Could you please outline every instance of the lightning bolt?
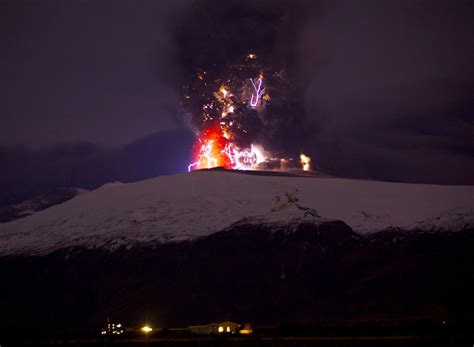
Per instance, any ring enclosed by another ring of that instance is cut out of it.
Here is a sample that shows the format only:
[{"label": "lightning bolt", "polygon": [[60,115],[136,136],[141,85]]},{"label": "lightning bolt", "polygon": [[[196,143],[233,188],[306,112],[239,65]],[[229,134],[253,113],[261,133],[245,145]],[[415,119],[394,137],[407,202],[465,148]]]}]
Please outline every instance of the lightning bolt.
[{"label": "lightning bolt", "polygon": [[257,83],[256,85],[253,79],[250,79],[251,82],[255,92],[255,95],[253,92],[251,96],[250,103],[251,107],[256,107],[260,99],[264,93],[265,91],[265,89],[261,89],[262,85],[262,78],[259,78]]},{"label": "lightning bolt", "polygon": [[207,169],[218,166],[218,160],[212,156],[213,142],[213,140],[209,140],[207,144],[206,145],[202,145],[201,148],[197,161],[193,163],[188,166],[188,172],[190,172],[194,166],[200,168],[203,160],[204,158],[207,162]]}]

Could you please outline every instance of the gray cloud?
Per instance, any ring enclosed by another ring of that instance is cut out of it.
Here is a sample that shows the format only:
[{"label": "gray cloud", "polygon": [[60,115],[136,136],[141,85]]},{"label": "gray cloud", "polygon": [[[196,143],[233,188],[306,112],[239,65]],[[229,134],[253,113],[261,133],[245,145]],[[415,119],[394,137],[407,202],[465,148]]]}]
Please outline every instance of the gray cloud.
[{"label": "gray cloud", "polygon": [[124,144],[148,133],[178,128],[179,99],[175,83],[174,44],[171,40],[167,25],[189,1],[170,1],[101,1],[51,2],[9,1],[0,3],[1,11],[7,14],[7,19],[1,26],[0,64],[2,77],[0,83],[2,98],[0,126],[0,144],[28,144],[36,147],[54,144],[59,141],[86,141],[115,146]]},{"label": "gray cloud", "polygon": [[474,5],[468,1],[451,2],[445,1],[361,1],[323,1],[324,14],[319,21],[309,22],[302,34],[308,48],[300,73],[307,75],[310,71],[312,78],[305,95],[305,104],[308,115],[317,131],[314,141],[308,141],[316,161],[324,168],[337,174],[380,179],[444,183],[474,183],[474,65],[474,26],[472,22]]}]

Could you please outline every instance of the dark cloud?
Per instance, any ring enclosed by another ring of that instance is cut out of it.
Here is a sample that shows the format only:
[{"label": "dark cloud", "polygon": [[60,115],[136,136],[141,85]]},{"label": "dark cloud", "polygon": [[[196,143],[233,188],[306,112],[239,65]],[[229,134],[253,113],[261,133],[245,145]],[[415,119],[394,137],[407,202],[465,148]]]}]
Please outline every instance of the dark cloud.
[{"label": "dark cloud", "polygon": [[76,187],[90,189],[94,189],[107,182],[132,182],[163,175],[186,171],[189,160],[189,150],[194,140],[194,136],[187,131],[177,130],[148,135],[124,146],[112,149],[89,143],[76,143],[58,144],[50,148],[36,150],[32,150],[25,147],[0,147],[0,166],[2,170],[0,177],[0,206],[17,202],[41,193],[45,193],[60,187]]},{"label": "dark cloud", "polygon": [[388,1],[380,2],[367,0],[358,2],[346,1],[329,1],[322,3],[325,12],[319,21],[309,22],[302,34],[309,48],[301,66],[301,73],[314,72],[305,96],[305,104],[307,112],[317,130],[313,141],[308,142],[315,160],[323,168],[336,174],[379,179],[442,183],[474,183],[474,64],[474,27],[473,23],[474,5],[469,1]]},{"label": "dark cloud", "polygon": [[144,135],[158,131],[174,129],[183,126],[179,122],[179,98],[175,83],[174,44],[166,27],[189,1],[89,1],[76,1],[70,2],[54,1],[38,2],[13,0],[0,2],[0,11],[3,15],[0,27],[0,92],[2,96],[0,127],[0,144],[24,144],[43,147],[59,141],[87,141],[110,146],[122,145]]},{"label": "dark cloud", "polygon": [[[300,58],[303,51],[299,38],[300,32],[319,6],[317,1],[276,0],[256,1],[229,0],[217,5],[215,1],[203,0],[196,0],[182,21],[176,27],[176,38],[183,79],[183,93],[186,99],[184,104],[192,125],[198,134],[213,126],[221,124],[232,136],[232,142],[241,148],[247,148],[252,143],[257,143],[278,156],[291,157],[298,156],[304,139],[311,135],[310,125],[305,116],[302,97],[305,85],[303,74],[298,74]],[[260,110],[248,105],[252,88],[249,79],[256,80],[260,74],[264,77],[263,87],[268,93],[269,99]],[[235,97],[230,97],[235,107],[231,115],[221,118],[221,114],[225,107],[215,101],[215,93],[222,86],[228,87]],[[256,58],[247,58],[252,53]]]}]

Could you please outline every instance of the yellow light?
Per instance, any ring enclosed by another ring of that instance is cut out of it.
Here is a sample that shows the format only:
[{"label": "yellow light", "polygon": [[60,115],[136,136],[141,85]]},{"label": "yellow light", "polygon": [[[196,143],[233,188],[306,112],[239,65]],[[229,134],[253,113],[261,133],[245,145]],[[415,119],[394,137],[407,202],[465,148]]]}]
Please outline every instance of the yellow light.
[{"label": "yellow light", "polygon": [[248,335],[252,334],[253,331],[250,329],[243,329],[238,332],[241,334]]},{"label": "yellow light", "polygon": [[147,325],[146,325],[142,327],[141,330],[146,333],[148,333],[152,331],[152,328]]},{"label": "yellow light", "polygon": [[218,332],[220,333],[224,332],[224,327],[220,326],[218,328]]},{"label": "yellow light", "polygon": [[221,86],[220,91],[223,95],[224,99],[228,93],[228,92],[223,86],[222,88]]},{"label": "yellow light", "polygon": [[117,324],[117,326],[119,329],[122,325],[121,324]]},{"label": "yellow light", "polygon": [[302,153],[300,155],[300,162],[304,171],[308,171],[310,170],[310,166],[311,158],[308,156]]},{"label": "yellow light", "polygon": [[230,327],[228,325],[226,331],[229,332],[230,332]]}]

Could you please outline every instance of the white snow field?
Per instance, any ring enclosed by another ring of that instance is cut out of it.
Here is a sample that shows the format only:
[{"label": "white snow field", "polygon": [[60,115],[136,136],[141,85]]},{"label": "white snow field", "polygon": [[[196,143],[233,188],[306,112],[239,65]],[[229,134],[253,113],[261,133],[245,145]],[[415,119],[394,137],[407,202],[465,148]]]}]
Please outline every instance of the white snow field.
[{"label": "white snow field", "polygon": [[114,183],[105,185],[96,190],[83,193],[68,201],[12,222],[0,224],[0,256],[20,254],[46,254],[59,249],[78,246],[113,250],[121,246],[132,247],[137,244],[189,240],[215,233],[244,218],[252,217],[259,221],[285,222],[285,218],[297,220],[302,212],[287,202],[288,198],[297,199],[300,206],[315,209],[322,218],[342,220],[360,234],[371,233],[391,227],[398,227],[403,229],[442,230],[457,231],[474,225],[474,186],[452,186],[392,183],[371,181],[316,177],[285,177],[241,174],[232,172],[206,171],[198,171],[190,173],[164,176],[129,184]]}]

